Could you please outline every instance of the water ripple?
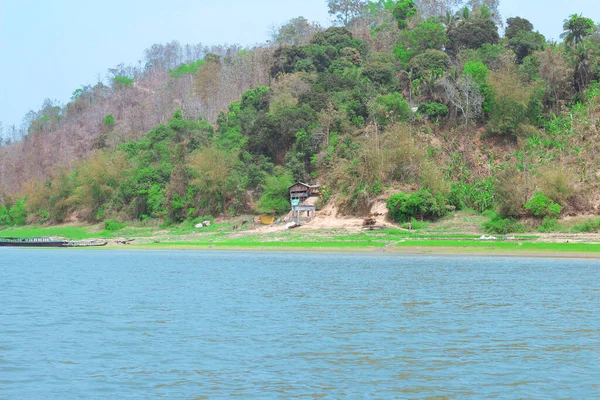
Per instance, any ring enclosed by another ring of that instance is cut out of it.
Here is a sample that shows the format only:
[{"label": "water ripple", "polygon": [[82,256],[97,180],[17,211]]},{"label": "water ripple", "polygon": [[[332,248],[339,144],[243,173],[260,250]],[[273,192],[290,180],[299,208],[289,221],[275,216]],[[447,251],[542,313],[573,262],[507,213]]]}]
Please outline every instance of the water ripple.
[{"label": "water ripple", "polygon": [[433,398],[440,399],[487,398],[600,398],[600,271],[595,260],[570,260],[285,253],[85,251],[2,251],[0,271],[0,398],[194,398]]}]

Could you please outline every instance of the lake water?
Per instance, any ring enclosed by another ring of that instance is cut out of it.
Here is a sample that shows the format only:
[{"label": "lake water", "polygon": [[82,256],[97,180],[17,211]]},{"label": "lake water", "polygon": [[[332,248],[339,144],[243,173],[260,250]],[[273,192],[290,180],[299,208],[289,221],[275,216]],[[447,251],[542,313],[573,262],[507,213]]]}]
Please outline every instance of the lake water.
[{"label": "lake water", "polygon": [[134,398],[299,398],[428,398],[577,398],[600,398],[600,260],[581,260],[412,256],[398,255],[232,252],[26,250],[4,249],[0,250],[0,399]]}]

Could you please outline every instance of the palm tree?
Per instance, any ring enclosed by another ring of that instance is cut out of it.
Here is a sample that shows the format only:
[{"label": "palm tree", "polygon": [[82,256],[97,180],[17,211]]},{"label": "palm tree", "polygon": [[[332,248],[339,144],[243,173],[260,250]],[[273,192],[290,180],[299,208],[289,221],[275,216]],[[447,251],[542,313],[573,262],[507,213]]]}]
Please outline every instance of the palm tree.
[{"label": "palm tree", "polygon": [[483,4],[477,10],[477,17],[483,19],[493,19],[495,16],[487,5]]},{"label": "palm tree", "polygon": [[470,20],[471,18],[471,12],[469,8],[465,6],[461,9],[457,11],[456,16],[457,17],[459,21],[466,22]]},{"label": "palm tree", "polygon": [[440,22],[445,26],[447,31],[449,31],[454,28],[459,21],[460,20],[458,14],[458,13],[453,14],[451,11],[447,10],[444,15],[440,17]]},{"label": "palm tree", "polygon": [[572,49],[572,53],[574,68],[574,81],[577,91],[582,91],[591,81],[594,76],[594,72],[592,64],[593,52],[591,48],[584,41]]},{"label": "palm tree", "polygon": [[564,20],[563,27],[564,32],[559,37],[564,40],[567,45],[571,45],[573,44],[577,45],[582,42],[583,38],[592,34],[596,27],[592,19],[583,17],[582,15],[572,14],[568,19]]},{"label": "palm tree", "polygon": [[439,102],[443,98],[440,85],[440,80],[442,77],[443,73],[439,71],[430,71],[423,75],[419,80],[419,91],[422,96],[421,100]]}]

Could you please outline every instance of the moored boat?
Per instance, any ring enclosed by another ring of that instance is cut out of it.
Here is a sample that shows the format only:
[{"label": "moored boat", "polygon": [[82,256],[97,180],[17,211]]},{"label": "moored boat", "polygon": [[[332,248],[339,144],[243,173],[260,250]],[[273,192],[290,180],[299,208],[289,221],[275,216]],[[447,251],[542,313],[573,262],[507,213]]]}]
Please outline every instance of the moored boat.
[{"label": "moored boat", "polygon": [[66,242],[63,240],[57,240],[46,237],[23,238],[21,237],[0,237],[0,247],[64,247]]}]

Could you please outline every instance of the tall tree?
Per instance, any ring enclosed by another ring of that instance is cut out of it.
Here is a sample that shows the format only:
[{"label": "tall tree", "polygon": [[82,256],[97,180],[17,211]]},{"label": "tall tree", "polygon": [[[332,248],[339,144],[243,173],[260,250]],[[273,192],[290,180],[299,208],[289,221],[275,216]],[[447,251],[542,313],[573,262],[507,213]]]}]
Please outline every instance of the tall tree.
[{"label": "tall tree", "polygon": [[497,44],[499,41],[498,29],[494,22],[490,19],[477,17],[473,18],[472,17],[467,20],[463,19],[455,28],[447,32],[448,43],[445,49],[452,54],[458,54],[463,49],[477,49],[484,44]]},{"label": "tall tree", "polygon": [[585,37],[594,33],[596,26],[592,20],[581,15],[573,14],[568,19],[564,20],[563,27],[564,32],[559,36],[564,40],[567,45],[578,45]]},{"label": "tall tree", "polygon": [[460,0],[418,0],[416,3],[417,8],[420,16],[426,19],[432,17],[440,17],[443,19],[447,14],[454,15],[455,8],[459,6],[463,2]]},{"label": "tall tree", "polygon": [[300,45],[308,43],[315,33],[321,30],[319,23],[311,23],[304,17],[300,16],[292,19],[277,29],[272,35],[273,42],[277,44]]},{"label": "tall tree", "polygon": [[567,60],[563,51],[557,46],[548,45],[544,51],[538,53],[540,62],[539,71],[540,76],[546,83],[546,102],[550,104],[556,113],[561,109],[560,105],[571,96],[573,87],[573,76],[574,70]]},{"label": "tall tree", "polygon": [[526,19],[518,17],[507,19],[507,27],[505,31],[505,36],[507,40],[507,45],[516,54],[518,63],[521,63],[523,59],[534,52],[543,48],[545,44],[545,39],[543,35],[538,32],[533,32],[533,25]]},{"label": "tall tree", "polygon": [[523,31],[528,32],[533,30],[533,24],[528,20],[524,18],[519,17],[507,18],[507,26],[505,30],[505,36],[507,39],[511,39],[515,37],[519,33]]},{"label": "tall tree", "polygon": [[369,7],[372,13],[384,11],[389,12],[393,17],[396,22],[399,29],[402,30],[407,28],[409,20],[417,13],[417,7],[414,0],[379,0],[376,2],[369,2]]},{"label": "tall tree", "polygon": [[448,76],[441,80],[441,86],[443,87],[447,101],[455,107],[458,112],[462,115],[465,126],[475,121],[477,117],[481,115],[482,110],[482,106],[484,99],[480,90],[480,84],[477,83],[478,78],[471,73],[466,71],[457,77]]},{"label": "tall tree", "polygon": [[353,19],[361,14],[365,10],[367,5],[367,1],[361,0],[328,0],[328,10],[329,14],[335,17],[335,22],[342,25],[347,26]]},{"label": "tall tree", "polygon": [[[489,16],[496,24],[501,26],[503,23],[501,15],[499,9],[500,0],[467,0],[466,5],[475,12],[477,11],[481,14],[482,13],[488,13]],[[489,18],[487,16],[481,16],[485,18]]]}]

